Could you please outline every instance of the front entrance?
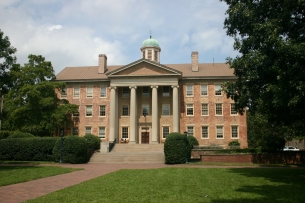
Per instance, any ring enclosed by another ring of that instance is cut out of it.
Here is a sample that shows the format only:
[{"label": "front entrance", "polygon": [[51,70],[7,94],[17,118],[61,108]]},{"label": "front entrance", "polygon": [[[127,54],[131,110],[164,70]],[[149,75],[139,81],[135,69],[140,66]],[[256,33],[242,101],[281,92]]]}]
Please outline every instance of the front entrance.
[{"label": "front entrance", "polygon": [[149,132],[142,132],[141,136],[142,144],[149,144]]}]

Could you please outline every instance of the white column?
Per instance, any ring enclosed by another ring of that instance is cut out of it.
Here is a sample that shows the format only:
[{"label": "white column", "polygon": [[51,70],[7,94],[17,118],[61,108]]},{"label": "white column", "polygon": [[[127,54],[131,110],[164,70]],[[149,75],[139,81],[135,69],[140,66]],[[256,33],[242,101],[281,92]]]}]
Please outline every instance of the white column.
[{"label": "white column", "polygon": [[171,132],[179,132],[179,114],[178,99],[179,99],[178,96],[178,90],[179,86],[172,86],[173,90],[173,131]]},{"label": "white column", "polygon": [[109,135],[110,133],[109,141],[114,141],[116,134],[115,136],[116,130],[116,113],[117,109],[116,94],[116,87],[110,87],[110,126]]},{"label": "white column", "polygon": [[131,91],[130,92],[130,137],[129,142],[131,143],[135,143],[136,133],[137,132],[136,127],[137,129],[136,120],[136,88],[138,87],[134,86],[133,87],[129,87]]},{"label": "white column", "polygon": [[152,143],[157,143],[158,141],[158,91],[157,93],[158,86],[151,86],[152,90],[152,113],[152,140],[151,138]]}]

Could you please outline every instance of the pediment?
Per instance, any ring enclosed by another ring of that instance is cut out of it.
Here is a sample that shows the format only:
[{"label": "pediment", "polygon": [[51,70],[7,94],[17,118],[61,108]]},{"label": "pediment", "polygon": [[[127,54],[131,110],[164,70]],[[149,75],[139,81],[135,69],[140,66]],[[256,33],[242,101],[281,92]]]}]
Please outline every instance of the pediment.
[{"label": "pediment", "polygon": [[142,60],[135,61],[135,62],[122,67],[118,69],[108,73],[107,76],[110,77],[135,76],[162,76],[177,75],[177,76],[181,75],[181,72],[158,63],[153,62],[145,59],[140,59]]}]

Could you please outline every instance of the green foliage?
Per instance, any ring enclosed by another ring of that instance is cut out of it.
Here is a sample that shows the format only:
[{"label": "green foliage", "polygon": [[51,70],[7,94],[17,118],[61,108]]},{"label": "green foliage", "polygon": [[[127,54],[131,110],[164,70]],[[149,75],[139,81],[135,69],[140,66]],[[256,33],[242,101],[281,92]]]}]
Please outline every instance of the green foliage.
[{"label": "green foliage", "polygon": [[38,137],[34,138],[28,138],[26,139],[22,138],[8,139],[4,139],[0,140],[0,160],[4,160],[27,161],[53,161],[52,151],[57,138],[51,137]]},{"label": "green foliage", "polygon": [[193,146],[198,146],[199,144],[198,140],[193,136],[187,136],[188,144],[188,160],[192,159],[191,158],[191,150],[195,147]]},{"label": "green foliage", "polygon": [[88,161],[87,156],[87,143],[85,139],[86,138],[74,136],[65,136],[67,137],[59,138],[57,141],[53,149],[53,156],[55,161],[59,162],[60,158],[60,154],[61,142],[62,140],[62,162],[65,163],[78,164],[85,163]]},{"label": "green foliage", "polygon": [[94,135],[90,134],[86,134],[84,137],[87,143],[87,148],[90,149],[99,150],[100,148],[100,142],[101,142],[100,138]]},{"label": "green foliage", "polygon": [[186,155],[188,156],[190,155],[189,150],[189,143],[187,138],[185,135],[178,133],[170,133],[167,137],[165,142],[164,145],[165,163],[168,164],[174,164],[185,163],[186,161]]},{"label": "green foliage", "polygon": [[240,55],[233,59],[229,57],[227,61],[232,69],[234,67],[234,73],[238,78],[236,82],[229,82],[225,83],[223,88],[227,95],[235,101],[237,108],[241,114],[247,106],[251,112],[258,112],[265,115],[269,124],[276,128],[291,132],[290,136],[305,136],[305,82],[305,16],[305,1],[254,1],[222,0],[228,4],[227,17],[224,22],[224,26],[227,30],[227,35],[234,37],[235,41],[234,45],[234,49],[239,51]]},{"label": "green foliage", "polygon": [[234,146],[232,147],[237,146],[239,147],[240,145],[239,141],[235,140],[230,142],[229,142],[228,146],[231,146],[229,147]]},{"label": "green foliage", "polygon": [[[3,35],[5,34],[0,30],[0,88],[2,88],[1,92],[2,94],[6,94],[8,90],[8,89],[11,85],[11,80],[9,72],[10,68],[15,65],[16,61],[16,57],[13,55],[17,50],[16,48],[12,47],[8,37]],[[1,98],[1,93],[0,96]]]},{"label": "green foliage", "polygon": [[35,136],[29,133],[22,132],[18,131],[15,132],[7,138],[31,138],[35,137]]},{"label": "green foliage", "polygon": [[10,74],[14,81],[14,85],[4,99],[3,120],[3,127],[8,130],[17,130],[25,132],[29,132],[37,136],[47,136],[55,134],[56,130],[64,125],[69,126],[71,122],[70,114],[78,111],[78,106],[73,104],[69,104],[68,100],[60,99],[57,96],[56,91],[60,91],[65,87],[65,83],[59,83],[48,81],[55,77],[54,71],[51,62],[45,61],[44,57],[41,56],[29,55],[29,62],[22,67],[18,66],[11,68]]},{"label": "green foliage", "polygon": [[0,139],[5,139],[14,133],[15,132],[9,131],[5,131],[1,130],[0,135]]}]

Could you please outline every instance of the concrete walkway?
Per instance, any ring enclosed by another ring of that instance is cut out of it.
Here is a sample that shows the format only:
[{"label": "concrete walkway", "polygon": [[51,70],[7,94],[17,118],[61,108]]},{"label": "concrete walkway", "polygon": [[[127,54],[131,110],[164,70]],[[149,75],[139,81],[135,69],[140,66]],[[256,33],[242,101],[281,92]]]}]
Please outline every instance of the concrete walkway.
[{"label": "concrete walkway", "polygon": [[[47,166],[58,166],[70,168],[83,168],[84,170],[77,171],[70,173],[49,177],[43,178],[36,180],[5,186],[0,187],[0,203],[17,203],[22,202],[42,196],[47,194],[70,186],[75,185],[88,180],[110,173],[114,172],[121,169],[146,169],[155,168],[176,167],[183,168],[181,167],[194,168],[223,168],[220,166],[210,166],[186,164],[173,165],[159,164],[97,164],[90,163],[86,164],[50,164]],[[236,167],[229,167],[232,168],[238,168]],[[225,168],[230,168],[226,166]]]}]

